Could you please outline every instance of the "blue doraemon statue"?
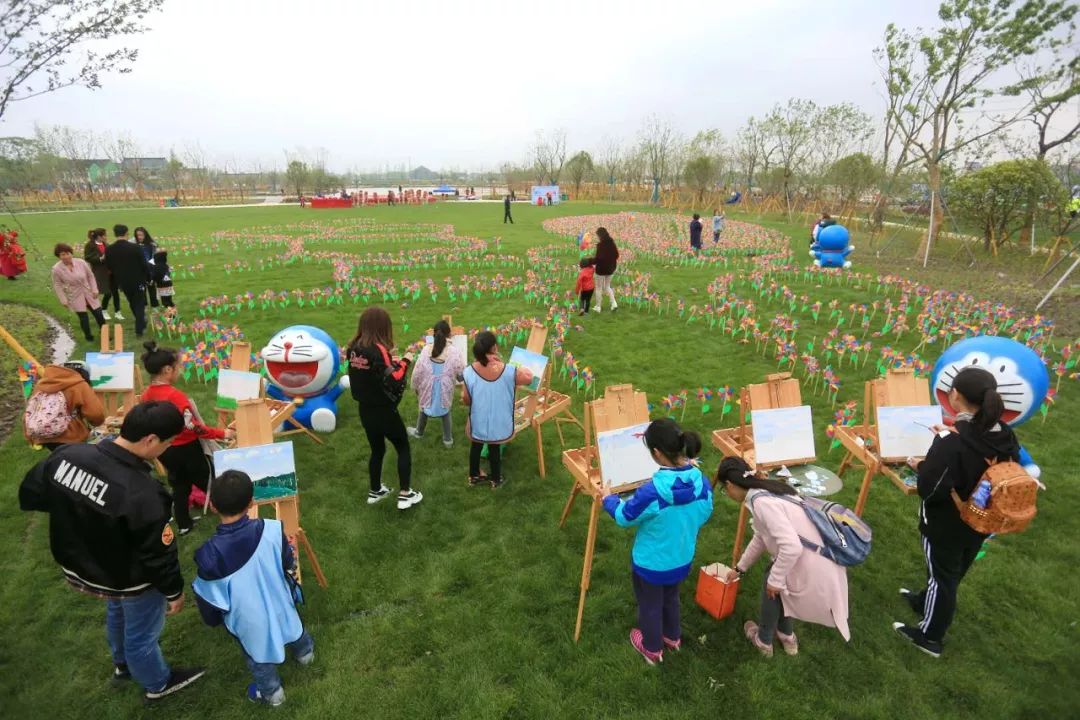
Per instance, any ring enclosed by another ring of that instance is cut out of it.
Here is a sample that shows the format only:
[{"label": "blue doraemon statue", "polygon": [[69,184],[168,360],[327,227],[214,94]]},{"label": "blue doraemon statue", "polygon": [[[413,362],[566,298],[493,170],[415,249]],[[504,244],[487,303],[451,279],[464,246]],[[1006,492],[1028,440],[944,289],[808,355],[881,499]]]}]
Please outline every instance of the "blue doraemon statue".
[{"label": "blue doraemon statue", "polygon": [[815,258],[814,264],[821,267],[837,267],[850,268],[851,264],[847,257],[855,247],[849,243],[850,238],[849,231],[842,225],[834,224],[821,228],[810,250],[810,255]]},{"label": "blue doraemon statue", "polygon": [[[1019,342],[1006,337],[990,336],[976,336],[961,341],[947,348],[935,364],[931,380],[933,398],[941,406],[946,422],[953,422],[956,414],[948,399],[952,379],[959,370],[971,366],[984,368],[995,376],[1004,404],[1002,420],[1014,427],[1020,425],[1036,413],[1044,400],[1049,388],[1050,380],[1045,364],[1033,350]],[[1039,478],[1040,469],[1025,449],[1021,448],[1021,463],[1032,477]]]},{"label": "blue doraemon statue", "polygon": [[267,392],[272,398],[289,401],[300,400],[292,417],[301,424],[319,432],[332,432],[336,426],[336,400],[348,386],[348,376],[338,378],[340,367],[340,355],[338,346],[326,332],[313,326],[293,325],[275,334],[261,351],[265,372],[270,384]]}]

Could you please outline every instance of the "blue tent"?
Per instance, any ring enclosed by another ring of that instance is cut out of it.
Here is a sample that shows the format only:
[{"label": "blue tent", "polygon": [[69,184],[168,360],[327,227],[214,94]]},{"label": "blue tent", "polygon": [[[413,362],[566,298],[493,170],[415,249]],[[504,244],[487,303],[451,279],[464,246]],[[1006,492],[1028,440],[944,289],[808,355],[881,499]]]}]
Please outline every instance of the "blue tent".
[{"label": "blue tent", "polygon": [[449,186],[444,183],[434,190],[433,189],[432,194],[448,195],[452,195],[455,193],[455,189]]}]

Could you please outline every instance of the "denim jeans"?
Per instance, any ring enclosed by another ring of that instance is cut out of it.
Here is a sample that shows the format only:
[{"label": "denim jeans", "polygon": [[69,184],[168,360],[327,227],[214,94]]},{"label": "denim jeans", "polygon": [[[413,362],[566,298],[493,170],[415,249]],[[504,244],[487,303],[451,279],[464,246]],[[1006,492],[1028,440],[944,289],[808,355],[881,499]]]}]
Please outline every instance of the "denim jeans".
[{"label": "denim jeans", "polygon": [[[245,652],[245,659],[261,696],[267,698],[274,694],[281,686],[281,681],[277,671],[277,663],[257,663]],[[300,638],[287,646],[294,659],[299,659],[313,652],[314,644],[313,639],[305,629]]]},{"label": "denim jeans", "polygon": [[158,590],[151,589],[133,597],[107,600],[106,630],[114,664],[126,664],[133,678],[148,691],[159,691],[166,685],[172,672],[164,658],[158,641],[165,623],[166,599]]},{"label": "denim jeans", "polygon": [[[453,438],[452,429],[452,415],[448,412],[440,417],[439,417],[442,426],[443,442],[452,442]],[[418,435],[423,435],[429,416],[421,410],[416,426],[416,431]]]}]

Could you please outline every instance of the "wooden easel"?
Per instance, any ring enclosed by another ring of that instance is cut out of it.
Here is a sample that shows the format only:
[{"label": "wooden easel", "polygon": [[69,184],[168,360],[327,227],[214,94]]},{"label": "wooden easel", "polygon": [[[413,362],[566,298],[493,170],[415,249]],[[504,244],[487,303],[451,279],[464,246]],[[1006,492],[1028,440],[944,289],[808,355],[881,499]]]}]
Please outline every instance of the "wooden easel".
[{"label": "wooden easel", "polygon": [[[814,462],[816,457],[802,458],[784,462],[766,463],[759,466],[756,462],[752,428],[746,425],[746,414],[753,410],[761,410],[802,406],[801,389],[798,379],[792,378],[790,373],[767,374],[765,383],[752,384],[742,388],[739,412],[739,427],[715,430],[712,434],[712,444],[726,456],[734,456],[742,458],[752,470],[763,470],[786,465],[799,465]],[[732,568],[736,564],[741,554],[748,514],[745,504],[741,503],[733,552]]]},{"label": "wooden easel", "polygon": [[873,477],[879,473],[885,476],[898,488],[907,495],[916,494],[917,488],[906,484],[892,465],[905,462],[906,458],[881,457],[876,419],[877,407],[930,405],[929,380],[915,376],[913,368],[889,369],[885,377],[867,381],[865,387],[863,423],[857,425],[836,427],[836,435],[847,451],[837,474],[842,475],[846,469],[857,464],[864,468],[864,474],[855,510],[856,514],[861,515],[865,506]]},{"label": "wooden easel", "polygon": [[[554,419],[561,447],[565,447],[565,439],[563,433],[563,424],[570,423],[584,430],[582,423],[570,410],[572,401],[569,396],[552,390],[550,384],[553,364],[549,361],[536,391],[521,388],[525,394],[515,402],[514,416],[515,420],[514,437],[531,426],[535,432],[538,466],[540,477],[546,479],[546,469],[543,444],[542,427],[545,422]],[[531,329],[526,348],[531,353],[542,354],[548,333],[547,327],[535,323]]]},{"label": "wooden easel", "polygon": [[[598,521],[605,493],[599,463],[598,450],[594,443],[596,433],[628,427],[649,421],[649,412],[645,392],[635,391],[631,384],[606,387],[604,397],[585,403],[585,444],[583,448],[564,451],[562,455],[563,463],[575,480],[560,518],[560,527],[564,527],[575,500],[580,493],[592,497],[584,556],[574,636],[575,643],[580,638],[585,600],[590,583]],[[619,487],[620,492],[633,490],[643,482]]]},{"label": "wooden easel", "polygon": [[[142,374],[137,362],[133,371],[134,383],[133,389],[125,390],[94,390],[101,400],[107,417],[117,417],[123,415],[137,403],[136,393],[140,395],[143,389]],[[110,336],[109,325],[105,324],[100,327],[100,353],[107,354],[123,352],[123,326],[119,324],[113,324],[112,340],[110,344]]]},{"label": "wooden easel", "polygon": [[[249,513],[249,517],[258,518],[260,506],[273,506],[276,518],[283,523],[285,534],[296,551],[302,547],[311,565],[317,581],[321,587],[326,588],[327,582],[312,545],[299,521],[299,493],[293,496],[255,502]],[[236,447],[249,447],[274,443],[274,436],[270,410],[264,399],[240,401],[236,413]],[[298,552],[296,552],[297,579],[301,578]]]}]

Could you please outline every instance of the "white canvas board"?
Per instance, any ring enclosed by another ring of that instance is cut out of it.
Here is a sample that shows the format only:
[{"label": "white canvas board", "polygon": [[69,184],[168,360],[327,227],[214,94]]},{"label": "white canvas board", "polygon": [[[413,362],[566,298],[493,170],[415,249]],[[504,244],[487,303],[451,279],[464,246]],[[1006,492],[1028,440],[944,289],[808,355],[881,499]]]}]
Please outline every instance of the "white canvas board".
[{"label": "white canvas board", "polygon": [[780,463],[816,457],[811,408],[807,405],[802,406],[751,411],[751,422],[754,441],[755,460],[757,464],[767,464]]},{"label": "white canvas board", "polygon": [[213,453],[214,471],[219,477],[225,470],[239,470],[248,474],[254,485],[254,499],[258,501],[297,495],[297,481],[292,440],[255,446],[220,450]]},{"label": "white canvas board", "polygon": [[[450,345],[456,349],[465,360],[466,363],[470,362],[472,359],[468,346],[468,338],[466,334],[463,333],[450,336]],[[434,336],[428,334],[425,338],[426,344],[431,345],[434,343]]]},{"label": "white canvas board", "polygon": [[240,401],[258,399],[261,391],[261,378],[260,374],[227,369],[223,369],[219,371],[218,380],[216,407],[226,409],[236,409]]},{"label": "white canvas board", "polygon": [[547,367],[548,357],[532,352],[520,347],[513,347],[509,361],[509,364],[516,367],[525,367],[532,371],[533,377],[531,383],[525,388],[534,392],[538,390],[539,386]]},{"label": "white canvas board", "polygon": [[884,458],[924,457],[929,449],[935,435],[928,427],[942,424],[942,408],[936,404],[926,406],[885,406],[877,408],[877,421],[880,455]]},{"label": "white canvas board", "polygon": [[134,390],[134,383],[135,361],[133,352],[100,353],[96,352],[87,352],[85,362],[90,375],[90,384],[95,391]]},{"label": "white canvas board", "polygon": [[605,487],[616,488],[650,479],[659,468],[643,442],[643,434],[650,423],[646,422],[632,426],[598,433],[596,439],[598,448],[601,476]]}]

